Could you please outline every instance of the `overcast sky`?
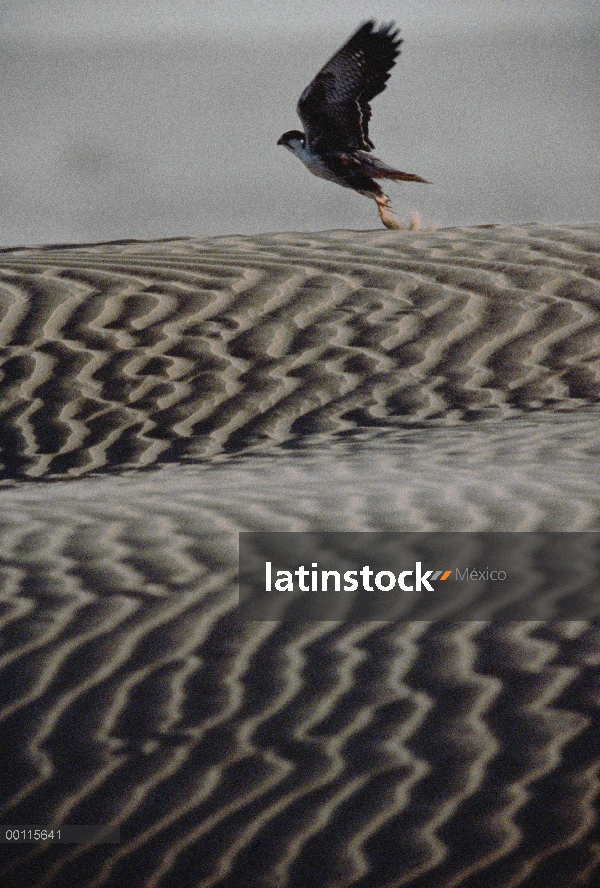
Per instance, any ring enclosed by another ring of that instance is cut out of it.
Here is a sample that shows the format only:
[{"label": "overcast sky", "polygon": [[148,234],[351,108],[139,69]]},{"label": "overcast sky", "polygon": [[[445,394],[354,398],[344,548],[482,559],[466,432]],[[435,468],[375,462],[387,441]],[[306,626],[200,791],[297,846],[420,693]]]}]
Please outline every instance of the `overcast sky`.
[{"label": "overcast sky", "polygon": [[543,25],[559,24],[583,18],[596,19],[600,18],[600,4],[595,0],[401,0],[290,0],[211,0],[210,4],[197,0],[4,0],[0,0],[0,35],[6,37],[62,40],[170,36],[177,33],[194,35],[221,30],[231,33],[269,33],[278,31],[303,33],[335,28],[345,31],[351,23],[374,17],[380,20],[392,19],[414,31],[483,27],[514,24],[520,26],[537,22]]},{"label": "overcast sky", "polygon": [[405,221],[414,210],[431,226],[528,222],[595,222],[600,216],[598,145],[600,129],[600,70],[598,66],[600,7],[598,0],[234,0],[17,0],[0,2],[0,115],[4,122],[0,160],[0,245],[69,241],[368,227],[380,222],[365,198],[314,177],[276,143],[281,132],[299,126],[295,102],[309,80],[363,19],[396,20],[404,39],[402,55],[385,92],[375,100],[371,131],[379,158],[433,182],[428,187],[390,183],[395,209]]}]

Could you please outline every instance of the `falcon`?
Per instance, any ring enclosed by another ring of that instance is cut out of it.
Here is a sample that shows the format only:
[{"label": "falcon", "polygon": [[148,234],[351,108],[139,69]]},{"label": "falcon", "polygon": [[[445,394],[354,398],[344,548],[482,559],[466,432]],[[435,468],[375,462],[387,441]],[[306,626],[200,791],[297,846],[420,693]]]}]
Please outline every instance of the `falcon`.
[{"label": "falcon", "polygon": [[353,190],[375,201],[383,224],[390,229],[401,229],[388,197],[375,180],[388,179],[427,183],[421,176],[396,170],[368,153],[375,147],[369,137],[368,126],[371,116],[370,101],[384,90],[403,43],[393,22],[379,27],[371,20],[362,25],[325,65],[303,92],[297,104],[297,111],[305,131],[292,130],[284,133],[277,142],[292,152],[314,175]]}]

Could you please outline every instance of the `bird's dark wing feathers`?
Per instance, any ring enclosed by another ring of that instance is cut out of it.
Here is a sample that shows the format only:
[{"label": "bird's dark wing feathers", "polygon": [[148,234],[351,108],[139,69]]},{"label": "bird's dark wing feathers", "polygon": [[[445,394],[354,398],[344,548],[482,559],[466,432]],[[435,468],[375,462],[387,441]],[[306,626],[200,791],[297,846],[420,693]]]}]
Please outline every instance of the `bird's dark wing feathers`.
[{"label": "bird's dark wing feathers", "polygon": [[361,150],[370,151],[374,146],[369,138],[368,125],[371,115],[370,101],[384,89],[400,50],[401,40],[393,24],[383,25],[375,31],[375,21],[368,21],[360,27],[348,41],[326,64],[303,92],[297,106],[298,114],[304,126],[308,147],[318,153]]}]

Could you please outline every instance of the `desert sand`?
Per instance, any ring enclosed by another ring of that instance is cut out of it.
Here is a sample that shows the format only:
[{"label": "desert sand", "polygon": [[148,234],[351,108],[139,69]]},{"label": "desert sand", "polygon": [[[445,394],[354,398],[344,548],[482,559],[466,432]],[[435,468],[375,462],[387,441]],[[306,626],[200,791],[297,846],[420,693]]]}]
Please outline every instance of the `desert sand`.
[{"label": "desert sand", "polygon": [[237,533],[242,530],[596,531],[600,530],[600,226],[529,225],[415,232],[343,231],[17,248],[0,251],[0,447],[0,587],[3,600],[0,725],[5,757],[1,823],[111,823],[121,827],[120,845],[4,845],[0,857],[1,885],[265,888],[393,888],[593,886],[600,864],[595,807],[599,793],[597,752],[600,643],[596,622],[559,608],[556,619],[498,619],[493,610],[474,621],[450,610],[431,619],[385,622],[243,623],[236,619]]}]

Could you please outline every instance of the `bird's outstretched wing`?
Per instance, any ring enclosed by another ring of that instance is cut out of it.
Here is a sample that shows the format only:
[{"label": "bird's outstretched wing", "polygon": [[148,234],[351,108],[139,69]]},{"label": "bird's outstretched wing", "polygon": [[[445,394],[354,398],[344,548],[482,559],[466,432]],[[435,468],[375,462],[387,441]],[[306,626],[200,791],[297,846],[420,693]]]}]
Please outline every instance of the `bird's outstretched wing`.
[{"label": "bird's outstretched wing", "polygon": [[302,93],[297,106],[298,114],[303,124],[309,149],[318,153],[337,151],[371,150],[374,146],[369,138],[368,125],[371,115],[370,101],[384,89],[400,50],[401,40],[392,22],[375,30],[375,21],[369,21],[362,25],[326,64]]}]

